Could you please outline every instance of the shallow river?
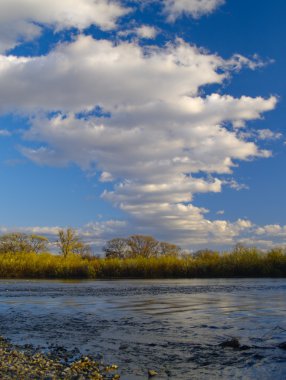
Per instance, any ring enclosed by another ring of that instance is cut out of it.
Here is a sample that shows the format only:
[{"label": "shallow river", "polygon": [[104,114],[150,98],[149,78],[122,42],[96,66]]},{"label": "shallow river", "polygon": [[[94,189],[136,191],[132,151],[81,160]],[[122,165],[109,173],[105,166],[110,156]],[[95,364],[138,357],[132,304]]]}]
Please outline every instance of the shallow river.
[{"label": "shallow river", "polygon": [[[57,281],[0,281],[0,334],[19,344],[33,344],[44,350],[68,350],[71,355],[78,355],[78,348],[81,353],[93,355],[109,363],[116,363],[121,367],[122,380],[139,380],[148,378],[147,373],[149,369],[155,370],[160,374],[156,379],[264,379],[286,379],[286,351],[277,346],[286,341],[286,280],[256,279],[219,279],[215,280],[143,280],[61,282]],[[238,338],[242,345],[248,346],[243,350],[219,347],[219,344],[233,337]]]}]

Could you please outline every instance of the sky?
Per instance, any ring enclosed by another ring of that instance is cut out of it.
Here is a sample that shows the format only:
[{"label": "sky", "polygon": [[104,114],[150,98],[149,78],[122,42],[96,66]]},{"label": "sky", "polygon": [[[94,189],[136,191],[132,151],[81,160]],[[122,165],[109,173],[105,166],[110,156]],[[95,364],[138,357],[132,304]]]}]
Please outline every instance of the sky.
[{"label": "sky", "polygon": [[174,242],[186,249],[193,250],[204,248],[227,249],[238,243],[253,245],[265,249],[286,244],[286,178],[284,174],[286,161],[285,108],[286,26],[284,20],[286,5],[285,1],[245,0],[51,0],[44,3],[40,0],[0,0],[0,173],[1,177],[0,204],[0,233],[18,231],[43,234],[54,240],[59,228],[72,227],[98,251],[107,239],[134,234],[152,235],[158,239]]}]

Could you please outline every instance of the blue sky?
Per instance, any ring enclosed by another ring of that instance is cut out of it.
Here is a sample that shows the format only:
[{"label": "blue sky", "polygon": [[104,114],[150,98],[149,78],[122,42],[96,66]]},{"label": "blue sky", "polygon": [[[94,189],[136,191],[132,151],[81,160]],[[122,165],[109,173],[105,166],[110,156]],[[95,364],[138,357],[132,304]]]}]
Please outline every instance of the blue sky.
[{"label": "blue sky", "polygon": [[59,227],[74,226],[89,241],[99,247],[109,238],[137,233],[150,234],[160,239],[173,241],[189,249],[208,247],[226,248],[240,242],[265,248],[285,244],[286,234],[286,178],[283,174],[286,161],[284,121],[286,91],[284,77],[286,50],[284,17],[286,4],[278,0],[270,6],[267,1],[203,0],[160,0],[137,1],[77,0],[75,8],[73,0],[51,1],[44,5],[40,0],[3,0],[0,5],[0,117],[1,229],[3,233],[12,230],[43,233],[53,237]]}]

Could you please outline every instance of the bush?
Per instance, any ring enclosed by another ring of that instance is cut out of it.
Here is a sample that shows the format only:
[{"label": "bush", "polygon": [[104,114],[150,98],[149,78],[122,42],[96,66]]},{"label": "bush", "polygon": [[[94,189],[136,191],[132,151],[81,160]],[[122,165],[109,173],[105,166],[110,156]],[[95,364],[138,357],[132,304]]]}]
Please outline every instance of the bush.
[{"label": "bush", "polygon": [[168,255],[148,258],[141,256],[122,259],[118,258],[109,258],[83,257],[77,254],[70,254],[66,257],[47,253],[6,253],[0,254],[0,278],[61,278],[65,279],[78,278],[85,279],[134,278],[183,278],[232,277],[286,277],[286,255],[284,251],[275,249],[265,253],[260,252],[255,249],[238,250],[229,253],[191,256],[174,256]]}]

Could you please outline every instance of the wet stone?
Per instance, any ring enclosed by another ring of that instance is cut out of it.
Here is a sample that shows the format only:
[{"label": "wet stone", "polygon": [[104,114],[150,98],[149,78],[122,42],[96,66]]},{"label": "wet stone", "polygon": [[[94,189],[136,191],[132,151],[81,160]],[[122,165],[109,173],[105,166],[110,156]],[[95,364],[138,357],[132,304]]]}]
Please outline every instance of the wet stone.
[{"label": "wet stone", "polygon": [[232,338],[230,339],[229,339],[219,344],[220,347],[227,348],[239,349],[241,346],[239,340],[236,338]]},{"label": "wet stone", "polygon": [[[75,379],[80,380],[88,379],[99,380],[119,379],[120,375],[116,371],[118,367],[115,365],[105,366],[101,363],[95,361],[90,357],[82,357],[77,360],[70,363],[62,363],[60,359],[54,353],[52,357],[35,350],[35,352],[31,353],[31,346],[30,344],[27,351],[27,345],[22,347],[13,345],[0,336],[0,374],[1,380],[23,379],[28,380],[32,379],[45,380],[71,380]],[[61,348],[57,349],[60,353]]]},{"label": "wet stone", "polygon": [[284,343],[280,343],[278,346],[278,348],[285,350],[286,350],[286,342],[282,342]]}]

